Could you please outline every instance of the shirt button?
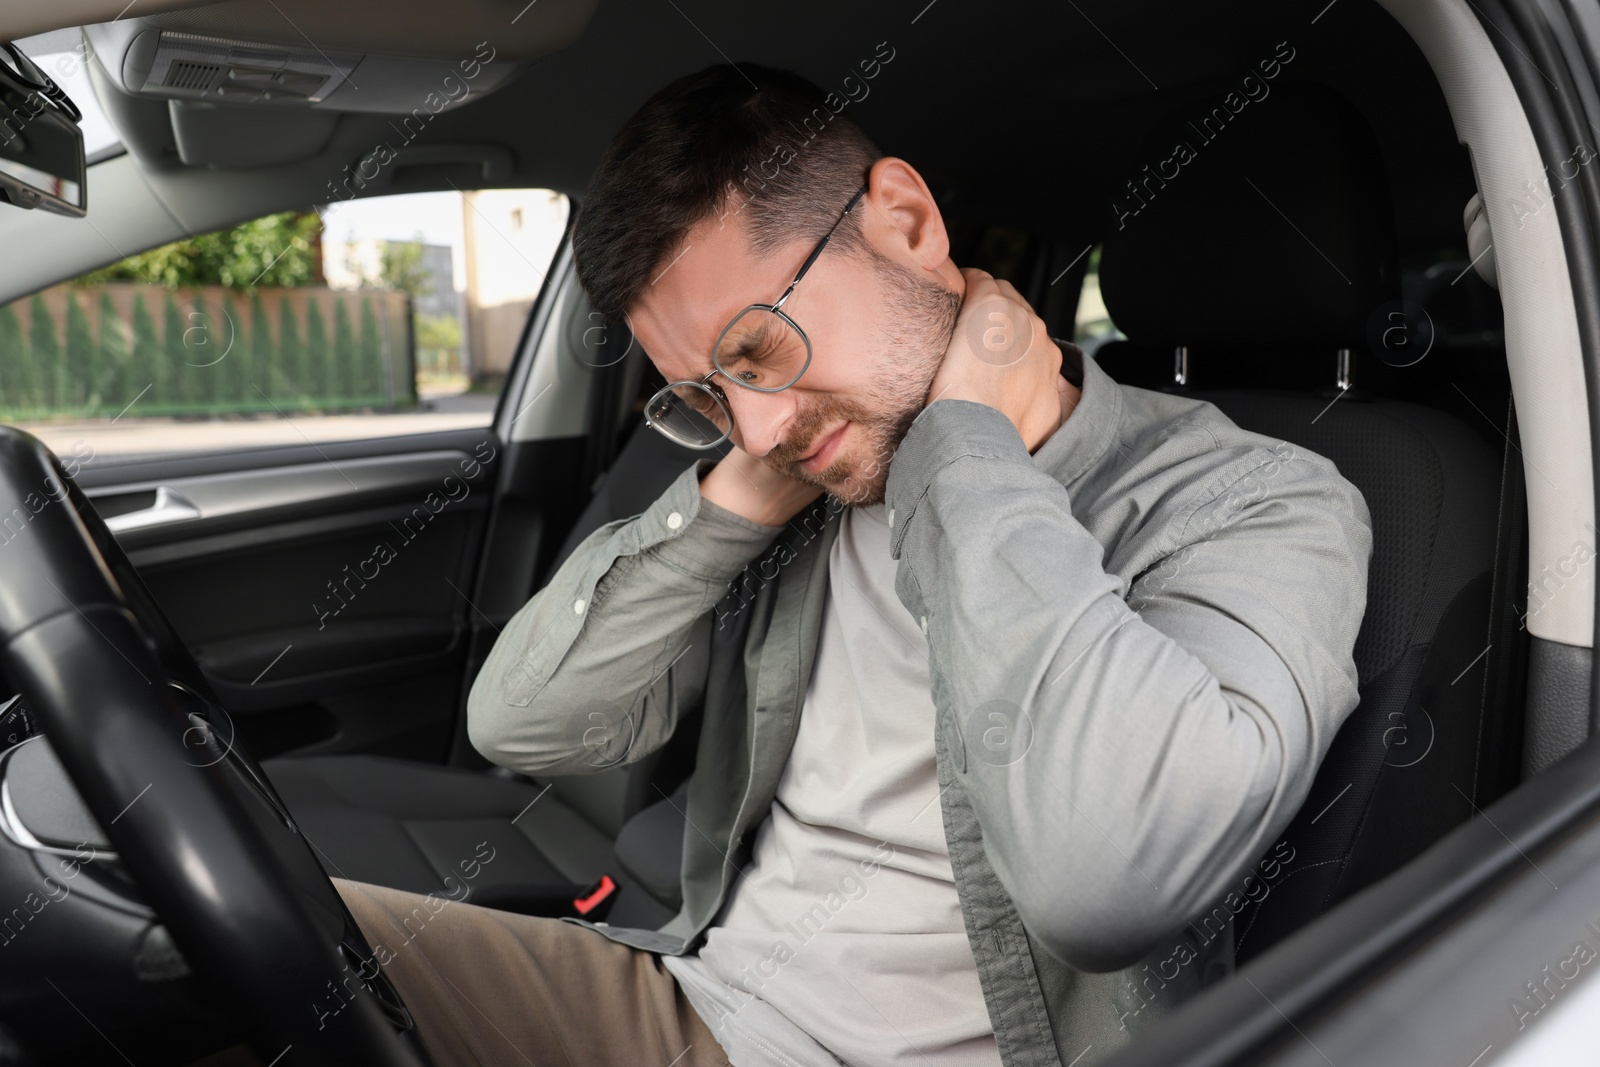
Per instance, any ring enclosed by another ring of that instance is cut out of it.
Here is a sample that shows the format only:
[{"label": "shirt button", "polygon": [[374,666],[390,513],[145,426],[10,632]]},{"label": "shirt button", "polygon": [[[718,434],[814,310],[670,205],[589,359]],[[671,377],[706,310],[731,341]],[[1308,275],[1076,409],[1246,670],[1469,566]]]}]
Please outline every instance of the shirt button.
[{"label": "shirt button", "polygon": [[576,600],[573,607],[575,614],[582,614],[585,606],[585,600],[581,598]]},{"label": "shirt button", "polygon": [[684,520],[679,512],[671,512],[666,520],[668,527],[675,530],[682,526]]},{"label": "shirt button", "polygon": [[892,526],[894,522],[894,509],[890,508],[888,511],[888,523]]},{"label": "shirt button", "polygon": [[920,624],[922,632],[925,636],[927,634],[928,626],[926,617],[925,615],[920,617]]}]

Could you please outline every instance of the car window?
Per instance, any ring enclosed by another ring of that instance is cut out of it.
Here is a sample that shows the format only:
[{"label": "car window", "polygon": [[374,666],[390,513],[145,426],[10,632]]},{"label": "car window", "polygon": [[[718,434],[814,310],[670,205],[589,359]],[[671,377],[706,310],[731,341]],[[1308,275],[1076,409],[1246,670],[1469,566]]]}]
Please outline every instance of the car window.
[{"label": "car window", "polygon": [[318,210],[286,211],[144,252],[0,308],[0,419],[33,432],[57,451],[85,440],[104,461],[385,436],[489,425],[523,322],[539,292],[567,221],[568,198],[545,189],[397,194],[339,203]]},{"label": "car window", "polygon": [[1099,269],[1101,249],[1097,246],[1091,251],[1077,306],[1072,340],[1091,355],[1104,342],[1125,338],[1124,334],[1114,325],[1100,292]]}]

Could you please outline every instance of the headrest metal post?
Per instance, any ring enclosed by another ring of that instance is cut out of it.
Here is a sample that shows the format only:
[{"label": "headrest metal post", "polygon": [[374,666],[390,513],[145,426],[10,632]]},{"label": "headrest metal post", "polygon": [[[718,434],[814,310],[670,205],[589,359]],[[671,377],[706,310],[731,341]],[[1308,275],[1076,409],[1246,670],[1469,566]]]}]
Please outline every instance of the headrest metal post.
[{"label": "headrest metal post", "polygon": [[1336,381],[1335,386],[1343,392],[1353,387],[1352,368],[1352,351],[1348,348],[1340,348],[1337,352]]},{"label": "headrest metal post", "polygon": [[1177,346],[1174,351],[1173,378],[1176,385],[1183,386],[1187,385],[1189,369],[1188,364],[1188,346]]}]

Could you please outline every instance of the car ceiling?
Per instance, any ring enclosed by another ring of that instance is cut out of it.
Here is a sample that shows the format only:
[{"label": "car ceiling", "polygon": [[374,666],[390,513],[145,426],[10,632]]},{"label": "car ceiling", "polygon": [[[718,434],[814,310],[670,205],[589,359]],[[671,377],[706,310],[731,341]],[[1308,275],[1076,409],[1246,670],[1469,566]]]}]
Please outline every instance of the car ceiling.
[{"label": "car ceiling", "polygon": [[[1321,81],[1340,89],[1367,116],[1383,150],[1403,246],[1415,257],[1464,246],[1460,211],[1474,189],[1468,154],[1456,141],[1443,97],[1419,50],[1375,0],[1206,2],[1082,0],[1062,5],[977,5],[968,0],[746,4],[723,0],[599,0],[589,18],[589,0],[537,0],[546,23],[536,24],[526,0],[479,0],[445,9],[432,2],[234,0],[181,11],[182,29],[238,32],[245,11],[251,39],[291,45],[346,43],[362,24],[374,27],[371,51],[438,57],[467,41],[486,41],[500,56],[537,55],[538,27],[590,18],[573,43],[527,63],[522,74],[483,98],[440,113],[413,144],[507,148],[513,165],[489,184],[550,187],[579,196],[610,135],[652,91],[678,75],[727,59],[788,67],[841,94],[860,62],[894,51],[850,111],[889,153],[905,157],[923,172],[955,218],[1036,230],[1066,240],[1091,239],[1115,219],[1109,205],[1118,187],[1151,161],[1140,143],[1157,120],[1177,109],[1209,110],[1282,41],[1296,50],[1280,78]],[[100,76],[95,82],[131,153],[184,227],[201,232],[270,210],[326,200],[343,169],[380,142],[397,140],[393,115],[339,114],[319,152],[298,162],[230,170],[188,167],[178,160],[167,100],[128,97]],[[382,191],[398,192],[486,185],[479,164],[436,163],[395,168]],[[283,137],[283,124],[300,118],[244,107],[215,136],[249,142]]]}]

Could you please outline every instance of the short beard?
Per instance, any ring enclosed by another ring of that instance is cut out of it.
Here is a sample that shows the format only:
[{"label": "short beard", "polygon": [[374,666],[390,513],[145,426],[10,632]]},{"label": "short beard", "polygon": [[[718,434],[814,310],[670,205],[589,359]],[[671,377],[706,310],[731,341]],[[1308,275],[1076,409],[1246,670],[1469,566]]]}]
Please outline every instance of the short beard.
[{"label": "short beard", "polygon": [[858,398],[833,402],[819,426],[842,417],[855,423],[865,444],[865,456],[845,456],[815,475],[791,472],[791,476],[819,487],[847,507],[868,507],[883,503],[890,462],[913,422],[926,406],[931,383],[942,365],[963,302],[960,294],[920,275],[869,247],[862,253],[870,260],[880,284],[887,315],[882,366],[876,381]]}]

